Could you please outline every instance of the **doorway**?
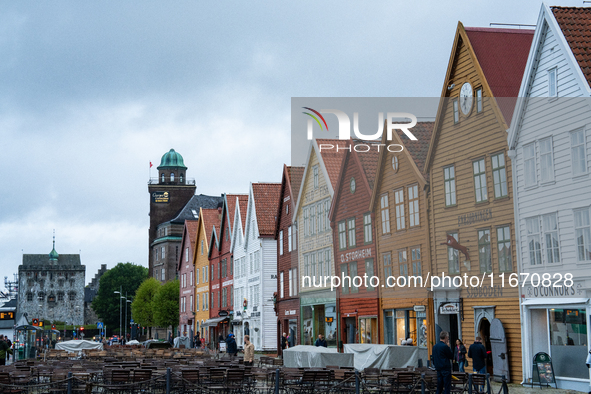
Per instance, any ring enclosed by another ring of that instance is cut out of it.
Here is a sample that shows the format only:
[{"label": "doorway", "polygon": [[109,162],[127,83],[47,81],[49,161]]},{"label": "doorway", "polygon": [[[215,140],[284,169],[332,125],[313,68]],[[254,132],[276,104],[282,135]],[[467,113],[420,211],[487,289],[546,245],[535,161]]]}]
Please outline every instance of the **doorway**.
[{"label": "doorway", "polygon": [[491,322],[484,316],[479,323],[478,335],[482,338],[482,344],[485,346],[487,354],[486,360],[487,372],[493,375],[493,362],[491,349],[490,332]]}]

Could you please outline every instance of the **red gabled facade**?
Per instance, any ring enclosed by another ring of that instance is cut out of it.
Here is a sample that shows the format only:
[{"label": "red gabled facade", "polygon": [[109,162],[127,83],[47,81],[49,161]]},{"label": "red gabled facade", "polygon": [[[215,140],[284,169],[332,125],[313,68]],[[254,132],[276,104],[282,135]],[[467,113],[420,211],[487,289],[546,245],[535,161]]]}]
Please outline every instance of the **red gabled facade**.
[{"label": "red gabled facade", "polygon": [[[335,259],[335,274],[362,278],[367,274],[368,282],[345,287],[341,284],[337,291],[338,326],[340,343],[368,343],[375,344],[379,342],[379,326],[378,322],[379,306],[379,291],[377,287],[370,286],[369,279],[378,273],[374,229],[375,218],[369,208],[378,159],[377,149],[366,152],[356,152],[353,148],[349,153],[348,148],[343,158],[329,216],[333,235],[333,247]],[[362,141],[350,140],[347,144],[352,147]]]},{"label": "red gabled facade", "polygon": [[300,325],[300,306],[297,288],[298,255],[296,249],[296,231],[292,222],[292,218],[305,167],[293,167],[284,165],[278,209],[276,216],[278,220],[276,221],[275,238],[277,242],[277,293],[275,310],[278,318],[277,325],[277,349],[281,355],[281,338],[284,332],[288,335],[290,345],[294,346],[300,344],[298,329]]},{"label": "red gabled facade", "polygon": [[177,265],[177,274],[179,281],[180,288],[179,297],[179,331],[181,336],[186,336],[193,337],[194,309],[194,293],[195,295],[193,257],[196,233],[197,233],[199,222],[198,220],[186,220],[184,226],[179,258]]}]

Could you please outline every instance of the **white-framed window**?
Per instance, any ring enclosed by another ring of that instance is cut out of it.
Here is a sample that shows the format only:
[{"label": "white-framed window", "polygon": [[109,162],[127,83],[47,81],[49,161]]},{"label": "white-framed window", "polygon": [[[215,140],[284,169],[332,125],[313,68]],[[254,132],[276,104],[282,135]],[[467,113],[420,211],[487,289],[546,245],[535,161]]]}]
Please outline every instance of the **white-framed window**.
[{"label": "white-framed window", "polygon": [[385,278],[389,278],[392,274],[392,272],[391,253],[387,252],[389,253],[385,253],[382,255],[383,261],[383,265]]},{"label": "white-framed window", "polygon": [[310,209],[310,234],[312,235],[317,233],[317,222],[316,209],[316,205],[312,205],[309,209]]},{"label": "white-framed window", "polygon": [[165,257],[165,247],[162,247],[161,250],[161,258],[164,259]]},{"label": "white-framed window", "polygon": [[165,268],[162,268],[161,271],[161,279],[163,282],[166,278],[164,277],[166,276],[165,273]]},{"label": "white-framed window", "polygon": [[475,93],[476,101],[476,105],[477,113],[481,113],[483,109],[482,94],[482,87],[478,87],[480,88],[476,88]]},{"label": "white-framed window", "polygon": [[557,69],[555,68],[551,68],[553,69],[548,70],[548,93],[549,97],[557,97]]},{"label": "white-framed window", "polygon": [[452,206],[456,205],[456,199],[455,176],[455,168],[453,165],[444,168],[444,178],[445,200],[445,206]]},{"label": "white-framed window", "polygon": [[475,196],[476,202],[481,202],[487,200],[487,190],[486,175],[485,162],[484,158],[473,162],[473,174],[474,180]]},{"label": "white-framed window", "polygon": [[346,221],[342,221],[338,223],[339,244],[339,249],[343,250],[346,249],[347,244],[346,241]]},{"label": "white-framed window", "polygon": [[313,166],[313,185],[314,189],[317,189],[319,186],[319,169],[317,165],[315,166]]},{"label": "white-framed window", "polygon": [[204,240],[201,240],[201,255],[205,254],[204,253]]},{"label": "white-framed window", "polygon": [[552,137],[548,137],[539,141],[540,157],[541,182],[549,182],[554,180],[553,156],[552,141]]},{"label": "white-framed window", "polygon": [[354,248],[356,245],[356,237],[355,222],[355,218],[351,218],[347,220],[347,226],[349,242],[348,245],[349,248]]},{"label": "white-framed window", "polygon": [[189,249],[190,248],[186,247],[185,252],[185,262],[188,262],[189,260]]},{"label": "white-framed window", "polygon": [[196,285],[199,284],[200,276],[200,270],[198,267],[195,272],[195,283]]},{"label": "white-framed window", "polygon": [[309,231],[309,215],[308,208],[304,208],[303,210],[304,222],[304,236],[308,236],[310,234]]},{"label": "white-framed window", "polygon": [[591,261],[591,233],[590,216],[589,207],[584,209],[579,209],[574,211],[576,244],[578,261]]},{"label": "white-framed window", "polygon": [[415,185],[408,187],[409,207],[409,227],[417,226],[420,224],[419,213],[419,204],[418,189],[418,185]]},{"label": "white-framed window", "polygon": [[289,288],[288,291],[289,297],[292,297],[293,295],[293,271],[291,268],[288,272],[288,284]]},{"label": "white-framed window", "polygon": [[388,194],[383,194],[380,198],[381,210],[382,232],[382,234],[389,234],[390,232],[390,221],[388,199]]},{"label": "white-framed window", "polygon": [[537,265],[542,264],[541,242],[540,235],[540,228],[539,217],[535,217],[526,219],[526,226],[528,247],[531,265]]},{"label": "white-framed window", "polygon": [[576,176],[587,173],[587,164],[585,138],[585,133],[584,129],[580,129],[582,130],[577,130],[570,133],[571,141],[571,147],[572,169],[573,176]]},{"label": "white-framed window", "polygon": [[195,307],[196,311],[199,311],[200,309],[200,294],[196,294],[195,303]]},{"label": "white-framed window", "polygon": [[326,272],[325,275],[330,276],[331,274],[331,263],[332,265],[331,258],[331,248],[327,248],[329,249],[325,249],[324,253],[325,267]]},{"label": "white-framed window", "polygon": [[283,271],[281,272],[280,273],[280,297],[283,298],[284,298],[284,275]]},{"label": "white-framed window", "polygon": [[204,266],[203,269],[203,281],[204,283],[208,282],[208,266]]},{"label": "white-framed window", "polygon": [[299,279],[297,274],[299,269],[295,268],[293,270],[293,281],[294,279],[293,286],[293,296],[297,296],[298,294],[299,283]]},{"label": "white-framed window", "polygon": [[478,239],[479,259],[480,273],[492,272],[491,242],[490,235],[490,229],[483,229],[478,231]]},{"label": "white-framed window", "polygon": [[194,310],[193,299],[193,295],[190,295],[190,307],[189,311],[193,311]]},{"label": "white-framed window", "polygon": [[371,217],[371,213],[368,213],[364,215],[364,241],[366,244],[372,242],[372,234]]},{"label": "white-framed window", "polygon": [[524,145],[523,149],[524,163],[524,182],[526,187],[533,186],[537,184],[536,170],[536,165],[535,144],[531,143],[527,145]]},{"label": "white-framed window", "polygon": [[189,275],[189,286],[193,286],[193,272],[190,272]]},{"label": "white-framed window", "polygon": [[459,104],[457,99],[454,99],[453,102],[453,116],[454,124],[459,122]]},{"label": "white-framed window", "polygon": [[412,272],[413,276],[422,276],[421,259],[421,254],[420,247],[418,246],[416,247],[411,248],[411,252]]},{"label": "white-framed window", "polygon": [[297,221],[296,221],[293,226],[293,235],[292,250],[294,250],[294,252],[297,248],[297,232],[298,226]]},{"label": "white-framed window", "polygon": [[507,197],[508,193],[507,189],[506,170],[505,165],[504,152],[491,156],[491,161],[493,173],[493,180],[494,194],[495,198]]},{"label": "white-framed window", "polygon": [[395,196],[395,208],[396,220],[397,230],[401,230],[405,228],[405,220],[404,197],[404,189],[400,189],[394,192]]},{"label": "white-framed window", "polygon": [[[448,246],[447,248],[448,254],[448,267],[449,273],[458,274],[460,273],[459,266],[459,251],[456,249],[452,248]],[[457,232],[452,232],[447,234],[450,235],[457,241],[459,241],[458,234]]]},{"label": "white-framed window", "polygon": [[283,230],[280,230],[279,235],[279,254],[282,255],[283,255]]},{"label": "white-framed window", "polygon": [[325,224],[324,205],[324,201],[322,201],[317,204],[316,212],[317,210],[317,221],[318,233],[325,231]]},{"label": "white-framed window", "polygon": [[408,270],[407,255],[407,251],[406,249],[402,249],[398,251],[399,272],[399,275],[408,278]]},{"label": "white-framed window", "polygon": [[292,250],[292,227],[290,226],[288,226],[288,252],[291,252]]},{"label": "white-framed window", "polygon": [[558,231],[557,213],[550,213],[542,216],[542,228],[544,235],[544,242],[546,261],[548,263],[560,263],[560,251]]},{"label": "white-framed window", "polygon": [[512,260],[511,245],[510,226],[497,227],[497,246],[499,266],[499,271],[504,272],[508,272],[512,271]]}]

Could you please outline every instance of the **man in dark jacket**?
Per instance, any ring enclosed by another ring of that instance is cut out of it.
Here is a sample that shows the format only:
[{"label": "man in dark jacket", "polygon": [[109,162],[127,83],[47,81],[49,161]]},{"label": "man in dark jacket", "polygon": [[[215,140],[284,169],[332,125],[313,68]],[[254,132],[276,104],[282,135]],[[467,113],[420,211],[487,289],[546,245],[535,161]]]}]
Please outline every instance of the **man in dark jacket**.
[{"label": "man in dark jacket", "polygon": [[237,348],[237,344],[234,337],[233,333],[229,333],[226,339],[227,353],[232,357],[236,356],[237,352],[238,352]]},{"label": "man in dark jacket", "polygon": [[315,342],[315,346],[318,347],[327,347],[327,342],[322,334],[320,334],[319,336],[318,334],[318,338]]},{"label": "man in dark jacket", "polygon": [[472,358],[473,369],[475,373],[484,374],[486,373],[486,364],[485,362],[487,354],[486,353],[486,348],[482,345],[481,340],[482,340],[480,336],[478,336],[473,344],[469,348],[468,353],[468,357]]},{"label": "man in dark jacket", "polygon": [[10,348],[5,340],[3,335],[0,335],[0,365],[5,365],[7,353],[9,354],[13,354],[12,350]]},{"label": "man in dark jacket", "polygon": [[443,330],[440,334],[440,341],[433,347],[432,351],[434,367],[437,371],[437,394],[449,394],[451,389],[451,381],[452,369],[451,360],[453,360],[453,354],[449,346],[449,333]]}]

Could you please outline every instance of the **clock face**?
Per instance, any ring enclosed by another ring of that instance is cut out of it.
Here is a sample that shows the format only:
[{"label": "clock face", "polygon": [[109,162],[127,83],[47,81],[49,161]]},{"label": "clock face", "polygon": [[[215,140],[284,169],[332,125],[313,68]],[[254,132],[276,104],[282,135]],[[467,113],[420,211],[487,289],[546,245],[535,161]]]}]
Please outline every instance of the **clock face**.
[{"label": "clock face", "polygon": [[460,106],[461,110],[464,115],[468,115],[471,111],[473,100],[473,91],[472,87],[470,83],[466,82],[462,86],[460,93]]}]

